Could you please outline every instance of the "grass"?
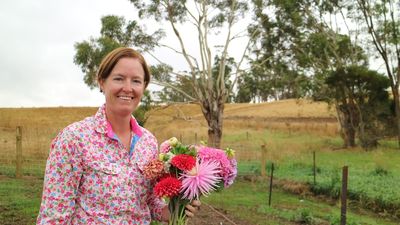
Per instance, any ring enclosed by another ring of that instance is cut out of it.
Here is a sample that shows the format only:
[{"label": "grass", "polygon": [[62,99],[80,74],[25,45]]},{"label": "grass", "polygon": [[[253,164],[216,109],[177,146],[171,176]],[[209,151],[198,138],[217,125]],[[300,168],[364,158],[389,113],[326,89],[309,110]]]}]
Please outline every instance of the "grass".
[{"label": "grass", "polygon": [[[306,198],[296,195],[290,194],[278,189],[273,189],[272,202],[272,207],[268,206],[267,181],[247,182],[239,179],[235,184],[221,192],[213,194],[206,198],[201,199],[205,202],[225,211],[237,218],[247,221],[251,224],[296,224],[300,223],[305,224],[339,224],[340,207],[336,204],[330,204],[312,197]],[[0,210],[0,220],[5,224],[15,225],[20,224],[34,224],[40,204],[40,198],[43,180],[30,177],[25,177],[25,179],[12,179],[3,177],[0,181],[0,208],[6,210]],[[350,211],[348,215],[348,224],[373,225],[391,225],[396,223],[392,221],[386,220],[364,212]]]},{"label": "grass", "polygon": [[25,179],[15,179],[0,177],[0,220],[2,224],[14,225],[29,224],[35,224],[37,214],[39,210],[40,204],[43,180],[35,178],[29,177],[25,177]]},{"label": "grass", "polygon": [[[268,204],[268,189],[266,181],[261,181],[250,183],[239,179],[233,186],[218,193],[214,193],[208,197],[202,199],[207,203],[211,204],[216,207],[224,209],[228,214],[247,221],[251,224],[328,224],[340,224],[340,206],[322,201],[313,197],[302,197],[288,193],[278,189],[273,189],[271,207]],[[347,224],[372,225],[382,225],[397,224],[396,222],[381,218],[377,218],[375,215],[365,212],[360,212],[357,208],[353,210],[349,210],[348,215]]]},{"label": "grass", "polygon": [[[400,155],[396,149],[398,142],[391,140],[383,141],[378,149],[367,152],[360,149],[341,149],[342,142],[337,133],[337,125],[333,114],[324,103],[310,103],[306,101],[288,101],[260,104],[226,104],[224,118],[223,147],[233,147],[237,152],[239,175],[253,175],[260,174],[261,145],[265,144],[267,149],[268,173],[272,161],[276,167],[275,176],[279,179],[296,181],[310,186],[315,193],[336,197],[340,186],[340,169],[345,165],[349,165],[349,195],[353,200],[349,203],[356,208],[371,208],[385,217],[391,217],[399,212],[389,210],[400,206],[400,188]],[[95,113],[98,108],[60,108],[40,108],[0,109],[0,175],[11,177],[15,176],[13,165],[15,157],[15,126],[23,125],[23,175],[42,178],[50,143],[56,133],[68,124]],[[207,138],[207,125],[198,105],[182,104],[157,109],[150,114],[146,127],[154,133],[160,142],[172,136],[183,139],[184,144],[198,142]],[[243,191],[241,201],[224,207],[232,207],[236,209],[250,207],[253,212],[260,212],[261,218],[277,218],[276,224],[297,223],[310,220],[332,221],[337,220],[336,212],[330,215],[318,215],[319,210],[309,207],[303,210],[297,201],[284,203],[287,194],[283,192],[274,194],[274,205],[283,204],[281,208],[271,208],[263,206],[258,200],[266,193],[256,197],[254,192],[231,188],[239,194]],[[316,151],[317,167],[317,186],[312,185],[312,151]],[[19,212],[15,202],[14,206],[7,205],[8,209]],[[15,185],[27,186],[32,185],[19,180]],[[21,191],[21,195],[25,195],[24,190],[7,186],[10,190]],[[21,198],[10,198],[6,201],[22,201]],[[1,189],[5,184],[3,178],[0,183]],[[246,210],[239,210],[238,214],[245,214]],[[319,200],[313,200],[313,204],[319,205]],[[2,207],[6,207],[1,197]],[[308,200],[303,198],[302,204]],[[214,195],[210,195],[211,202]],[[248,216],[250,220],[254,217]]]},{"label": "grass", "polygon": [[[400,194],[399,190],[400,178],[400,155],[397,149],[387,148],[391,143],[382,142],[382,147],[372,151],[366,151],[358,148],[352,149],[340,149],[341,143],[340,139],[334,138],[320,137],[305,133],[288,134],[288,132],[280,131],[270,132],[269,130],[252,134],[254,138],[259,140],[266,136],[267,149],[268,175],[270,172],[270,166],[273,162],[275,167],[274,175],[277,179],[296,181],[310,186],[312,191],[316,194],[322,194],[337,199],[339,195],[341,186],[341,170],[344,165],[349,166],[349,181],[348,185],[349,197],[356,204],[361,207],[370,209],[385,216],[400,219]],[[239,160],[239,174],[260,174],[260,160],[255,160],[261,155],[254,151],[255,159],[243,161]],[[242,139],[238,135],[234,135],[224,140],[231,143],[240,143],[247,142],[245,135],[241,135]],[[317,172],[316,181],[316,185],[313,184],[313,151],[316,152],[316,167]],[[240,151],[247,151],[243,149]]]}]

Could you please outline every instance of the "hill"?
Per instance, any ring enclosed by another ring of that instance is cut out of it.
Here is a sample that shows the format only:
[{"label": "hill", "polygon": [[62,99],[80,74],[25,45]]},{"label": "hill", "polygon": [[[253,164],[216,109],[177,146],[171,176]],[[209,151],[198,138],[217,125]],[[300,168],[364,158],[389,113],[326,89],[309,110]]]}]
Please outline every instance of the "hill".
[{"label": "hill", "polygon": [[[334,111],[324,102],[314,102],[306,100],[294,100],[292,99],[268,103],[252,104],[226,104],[224,115],[224,133],[230,133],[240,129],[256,130],[271,129],[291,129],[291,131],[297,131],[301,130],[309,132],[315,132],[326,135],[337,135],[337,122]],[[189,136],[197,133],[200,139],[205,140],[207,133],[207,123],[203,116],[199,105],[191,104],[174,104],[158,108],[150,112],[146,127],[154,133],[155,133],[159,140],[165,139],[171,136]]]},{"label": "hill", "polygon": [[[301,130],[326,135],[336,135],[337,131],[335,115],[333,111],[329,109],[326,103],[303,100],[287,100],[277,102],[254,104],[226,104],[224,118],[224,134],[232,134],[239,130],[258,131],[267,129],[288,129],[293,132]],[[9,158],[8,155],[13,155],[15,150],[15,126],[23,126],[23,148],[33,157],[42,159],[47,157],[48,149],[50,142],[62,128],[73,122],[94,114],[98,107],[55,107],[53,108],[0,108],[0,159]],[[172,136],[176,136],[189,141],[207,140],[207,124],[201,112],[199,105],[193,104],[174,104],[166,106],[158,107],[150,112],[145,127],[154,133],[160,142]]]}]

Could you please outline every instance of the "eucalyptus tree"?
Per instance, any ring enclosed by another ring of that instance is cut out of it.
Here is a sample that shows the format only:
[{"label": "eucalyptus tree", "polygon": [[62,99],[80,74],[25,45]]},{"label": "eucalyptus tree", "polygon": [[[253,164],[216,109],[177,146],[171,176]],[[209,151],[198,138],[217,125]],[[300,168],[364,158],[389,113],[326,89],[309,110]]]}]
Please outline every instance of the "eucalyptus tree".
[{"label": "eucalyptus tree", "polygon": [[[96,73],[103,57],[116,48],[123,46],[136,46],[143,51],[150,49],[152,49],[163,34],[160,30],[158,30],[151,34],[145,34],[142,27],[135,21],[127,21],[122,17],[111,15],[101,17],[101,26],[100,37],[96,38],[92,37],[87,40],[81,42],[77,42],[74,47],[76,51],[74,58],[74,63],[79,66],[84,74],[84,82],[92,89],[97,87],[96,78]],[[165,71],[161,68],[156,68],[160,71]]]},{"label": "eucalyptus tree", "polygon": [[[271,90],[279,90],[286,81],[296,87],[295,92],[291,95],[289,85],[285,86],[282,92],[287,93],[289,97],[297,97],[310,96],[317,100],[324,100],[335,106],[338,120],[341,126],[341,131],[345,147],[355,146],[355,130],[348,122],[353,114],[349,114],[349,110],[345,110],[341,103],[327,94],[330,88],[325,81],[331,73],[350,66],[368,66],[368,59],[363,49],[358,42],[359,31],[351,28],[348,24],[350,22],[347,14],[347,10],[342,1],[291,0],[285,1],[274,0],[268,1],[254,0],[256,8],[254,12],[254,24],[249,29],[250,33],[254,29],[259,31],[252,44],[252,62],[257,63],[252,66],[253,74],[258,74],[269,84]],[[342,23],[345,29],[337,24]]]},{"label": "eucalyptus tree", "polygon": [[251,44],[251,73],[247,79],[248,83],[252,77],[252,83],[256,83],[255,88],[251,89],[255,95],[259,95],[263,101],[270,99],[296,98],[305,96],[309,92],[310,84],[310,80],[304,67],[300,64],[301,56],[296,50],[302,40],[306,38],[306,34],[310,29],[308,25],[310,20],[309,15],[305,12],[305,8],[309,8],[311,3],[307,1],[293,1],[295,0],[283,1],[274,0],[270,1],[253,0],[255,8],[253,16],[254,21],[248,30],[249,34],[255,33],[256,35]]},{"label": "eucalyptus tree", "polygon": [[[242,72],[242,66],[244,59],[244,53],[234,64],[232,71],[233,76],[231,84],[227,86],[225,81],[227,76],[225,72],[227,61],[231,56],[229,53],[232,41],[243,36],[243,32],[239,30],[236,34],[234,29],[243,17],[248,8],[247,1],[241,0],[233,0],[229,1],[221,0],[196,0],[192,1],[178,0],[156,0],[152,1],[130,0],[137,9],[139,18],[148,19],[152,19],[161,26],[171,28],[174,36],[178,43],[178,47],[165,44],[159,42],[159,46],[168,48],[183,58],[187,66],[187,71],[179,71],[173,70],[169,71],[169,75],[173,76],[170,82],[165,82],[158,78],[158,84],[169,87],[181,93],[194,102],[199,103],[203,114],[208,124],[208,144],[219,147],[221,142],[222,132],[224,105],[238,78]],[[183,90],[179,89],[174,83],[177,77],[186,77],[190,78],[193,94],[187,93]],[[196,40],[184,37],[190,35],[182,29],[182,27],[192,26],[192,32],[196,34]],[[219,68],[217,76],[213,75],[214,56],[219,58]],[[218,52],[213,48],[212,44],[217,36],[225,38],[218,44],[220,52]],[[190,52],[195,46],[196,50]],[[243,51],[245,51],[245,44]]]},{"label": "eucalyptus tree", "polygon": [[384,136],[391,120],[392,114],[390,108],[391,102],[386,90],[389,86],[389,79],[385,76],[364,66],[351,65],[331,72],[325,81],[329,88],[327,92],[328,96],[336,101],[338,106],[343,113],[346,122],[347,130],[352,131],[350,134],[354,136],[349,139],[354,147],[354,142],[356,133],[360,141],[361,146],[365,149],[375,148],[378,144],[378,140]]},{"label": "eucalyptus tree", "polygon": [[356,0],[356,7],[351,8],[355,11],[355,15],[360,15],[364,22],[364,25],[370,37],[370,41],[376,50],[379,57],[383,60],[386,73],[390,81],[390,85],[395,105],[396,120],[397,128],[398,144],[400,149],[400,95],[399,91],[400,79],[400,2],[392,0]]},{"label": "eucalyptus tree", "polygon": [[[191,1],[181,0],[129,0],[137,9],[139,19],[147,23],[152,20],[152,28],[157,27],[152,35],[148,33],[135,21],[126,22],[123,18],[114,16],[104,17],[102,23],[101,37],[77,43],[75,47],[77,51],[74,60],[82,69],[85,74],[85,82],[92,88],[96,86],[94,76],[101,58],[109,51],[120,46],[131,46],[154,57],[158,64],[151,67],[154,78],[153,82],[163,86],[184,96],[184,100],[188,100],[199,104],[203,114],[208,124],[208,144],[219,147],[221,142],[224,106],[225,102],[232,98],[231,94],[238,79],[242,74],[246,51],[250,37],[245,32],[247,25],[243,26],[243,19],[249,7],[246,0],[195,0]],[[163,62],[156,50],[163,48],[170,50],[171,58],[182,58],[186,65],[186,70],[178,70],[174,67]],[[170,28],[177,44],[165,44],[165,28]],[[233,56],[232,47],[236,52],[240,49],[241,53],[234,61],[230,61]],[[232,43],[241,38],[245,40],[244,44],[232,46]],[[193,30],[187,31],[189,26]],[[215,40],[221,40],[217,44]]]}]

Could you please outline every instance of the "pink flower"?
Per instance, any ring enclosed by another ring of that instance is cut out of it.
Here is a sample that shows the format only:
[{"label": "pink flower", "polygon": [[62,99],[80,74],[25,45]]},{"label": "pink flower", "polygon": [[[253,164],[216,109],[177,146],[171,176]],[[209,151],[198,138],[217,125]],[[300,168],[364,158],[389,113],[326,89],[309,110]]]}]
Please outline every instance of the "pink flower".
[{"label": "pink flower", "polygon": [[179,169],[184,171],[188,171],[192,169],[196,164],[196,161],[194,157],[190,155],[184,154],[180,154],[175,156],[174,156],[171,161],[171,164]]},{"label": "pink flower", "polygon": [[224,181],[224,187],[229,187],[233,182],[237,174],[237,164],[235,159],[229,159],[226,154],[224,150],[204,146],[200,146],[198,150],[198,156],[202,161],[215,161],[221,170],[219,175],[221,176]]},{"label": "pink flower", "polygon": [[164,163],[158,159],[150,161],[146,166],[145,166],[143,171],[144,175],[147,179],[154,179],[158,178],[162,176],[164,171]]},{"label": "pink flower", "polygon": [[162,144],[161,142],[160,149],[160,153],[168,153],[172,148],[170,144],[169,140],[164,141]]},{"label": "pink flower", "polygon": [[159,182],[154,186],[154,192],[156,196],[161,197],[168,197],[170,198],[175,196],[178,195],[180,190],[182,186],[182,182],[176,178],[171,176],[168,176],[161,178]]},{"label": "pink flower", "polygon": [[182,197],[192,200],[201,196],[199,195],[207,195],[218,187],[217,183],[220,181],[220,177],[218,175],[219,172],[217,163],[213,161],[204,161],[200,163],[198,161],[195,168],[190,172],[181,174],[182,186],[181,190],[183,191]]}]

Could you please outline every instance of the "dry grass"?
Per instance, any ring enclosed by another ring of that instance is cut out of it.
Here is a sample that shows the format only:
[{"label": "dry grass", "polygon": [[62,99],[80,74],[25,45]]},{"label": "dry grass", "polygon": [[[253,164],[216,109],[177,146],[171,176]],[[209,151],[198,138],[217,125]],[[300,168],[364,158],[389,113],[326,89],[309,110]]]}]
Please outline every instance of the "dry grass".
[{"label": "dry grass", "polygon": [[[287,100],[278,102],[257,104],[229,104],[225,105],[224,124],[224,134],[222,144],[226,146],[230,146],[238,150],[238,157],[243,160],[250,160],[260,157],[259,146],[265,142],[264,131],[269,130],[287,131],[294,134],[298,132],[314,134],[322,136],[332,136],[337,134],[337,124],[333,113],[325,103],[317,103],[304,100]],[[9,161],[15,159],[15,126],[23,126],[23,146],[25,159],[46,159],[51,141],[61,129],[73,122],[94,114],[98,108],[95,107],[59,107],[55,108],[6,108],[0,109],[0,161]],[[160,142],[174,136],[181,138],[184,143],[198,143],[202,140],[207,140],[207,124],[198,105],[192,104],[177,104],[158,108],[150,112],[146,127],[155,134]],[[282,145],[274,143],[267,147],[271,149],[281,149]],[[283,156],[271,150],[277,154],[268,156],[278,160]],[[291,146],[285,145],[286,149],[298,149],[305,146]],[[289,150],[290,154],[297,154],[296,151]],[[242,135],[248,135],[245,140]]]},{"label": "dry grass", "polygon": [[[225,108],[223,125],[225,134],[232,134],[233,131],[240,129],[248,129],[252,131],[262,131],[266,129],[289,131],[290,133],[303,132],[324,136],[336,136],[338,132],[337,122],[333,112],[326,103],[318,102],[313,102],[306,100],[286,100],[277,102],[256,104],[227,104]],[[155,133],[159,140],[163,140],[173,136],[195,136],[192,134],[197,133],[197,136],[207,137],[207,123],[203,116],[199,105],[189,104],[175,104],[152,111],[146,125],[148,129]],[[194,140],[194,137],[189,140]]]},{"label": "dry grass", "polygon": [[54,138],[59,131],[72,122],[80,120],[96,112],[98,108],[88,107],[58,107],[56,108],[4,108],[0,109],[0,161],[11,161],[15,159],[15,153],[16,139],[15,135],[17,126],[22,126],[22,140],[23,154],[25,159],[46,159],[51,140]]}]

